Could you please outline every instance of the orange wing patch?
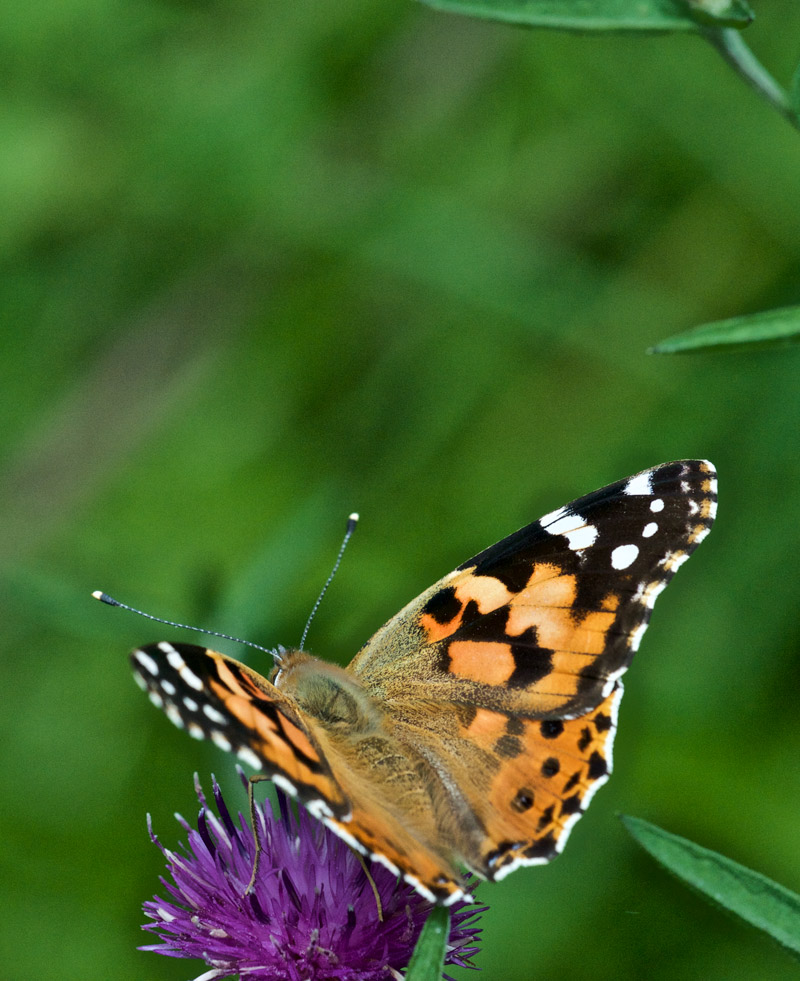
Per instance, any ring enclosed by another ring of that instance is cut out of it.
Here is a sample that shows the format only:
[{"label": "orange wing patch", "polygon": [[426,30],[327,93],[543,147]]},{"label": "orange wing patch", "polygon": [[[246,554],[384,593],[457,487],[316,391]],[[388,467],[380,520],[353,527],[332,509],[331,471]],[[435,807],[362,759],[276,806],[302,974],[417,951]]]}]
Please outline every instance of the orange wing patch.
[{"label": "orange wing patch", "polygon": [[450,663],[449,669],[452,674],[462,678],[490,685],[501,685],[509,680],[516,668],[516,662],[510,645],[504,643],[472,641],[452,641],[448,648]]},{"label": "orange wing patch", "polygon": [[485,687],[504,688],[509,705],[521,713],[539,717],[562,710],[591,687],[590,703],[599,702],[605,673],[596,663],[609,649],[609,638],[617,622],[621,596],[609,590],[594,599],[594,609],[581,608],[577,602],[578,590],[577,574],[565,572],[556,562],[536,563],[523,587],[515,592],[491,575],[475,575],[471,568],[457,573],[428,601],[419,621],[429,642],[438,642],[446,656],[447,674]]},{"label": "orange wing patch", "polygon": [[562,850],[572,827],[584,811],[595,792],[607,780],[612,764],[611,752],[622,685],[618,681],[613,691],[590,713],[572,720],[522,721],[504,713],[478,710],[469,725],[462,728],[462,737],[478,744],[502,762],[494,775],[483,803],[481,816],[487,832],[478,868],[489,878],[499,879],[520,865],[545,863]]},{"label": "orange wing patch", "polygon": [[442,590],[435,594],[418,622],[424,632],[427,643],[435,643],[453,635],[462,625],[467,610],[473,619],[476,615],[485,615],[509,603],[514,594],[497,578],[490,576],[476,576],[470,569],[455,575]]}]

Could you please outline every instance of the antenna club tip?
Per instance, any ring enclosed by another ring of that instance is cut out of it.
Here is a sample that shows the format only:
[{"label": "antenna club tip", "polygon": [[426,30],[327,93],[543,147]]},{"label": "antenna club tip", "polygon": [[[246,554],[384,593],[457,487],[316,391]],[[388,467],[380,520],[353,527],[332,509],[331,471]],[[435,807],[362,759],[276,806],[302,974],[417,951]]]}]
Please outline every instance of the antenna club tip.
[{"label": "antenna club tip", "polygon": [[91,596],[101,602],[114,606],[119,605],[114,599],[104,592],[100,590],[96,590],[92,592]]},{"label": "antenna club tip", "polygon": [[356,512],[352,512],[348,517],[348,522],[354,524],[360,520],[360,515]]}]

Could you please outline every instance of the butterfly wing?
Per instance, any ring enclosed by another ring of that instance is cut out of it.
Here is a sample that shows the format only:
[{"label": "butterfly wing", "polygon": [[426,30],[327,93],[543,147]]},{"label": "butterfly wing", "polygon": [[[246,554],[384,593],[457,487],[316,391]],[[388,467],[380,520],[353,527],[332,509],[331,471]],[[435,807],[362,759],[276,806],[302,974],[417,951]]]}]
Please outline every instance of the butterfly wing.
[{"label": "butterfly wing", "polygon": [[571,829],[610,772],[618,703],[623,692],[620,678],[638,648],[657,596],[710,529],[716,512],[716,475],[705,460],[664,464],[599,490],[540,519],[471,559],[406,607],[370,640],[348,667],[369,690],[383,699],[400,738],[421,750],[444,793],[439,826],[448,827],[464,864],[479,875],[498,879],[521,865],[545,862],[562,849]]},{"label": "butterfly wing", "polygon": [[417,697],[492,709],[498,706],[527,718],[567,718],[579,716],[597,706],[630,663],[648,623],[655,600],[675,572],[708,533],[716,511],[716,475],[707,461],[683,461],[661,465],[599,490],[549,514],[475,556],[414,600],[374,635],[347,668],[370,690],[391,701],[405,702]]},{"label": "butterfly wing", "polygon": [[208,738],[223,749],[234,753],[245,763],[268,776],[285,791],[299,798],[315,815],[341,818],[349,812],[349,804],[312,732],[308,721],[293,700],[256,672],[236,660],[196,645],[161,642],[133,650],[131,660],[135,678],[156,706],[162,709],[173,723],[198,739]]},{"label": "butterfly wing", "polygon": [[[623,689],[619,680],[639,645],[657,595],[709,530],[716,511],[716,478],[710,463],[685,461],[657,467],[602,489],[548,515],[464,563],[389,621],[358,654],[347,670],[372,698],[381,738],[377,769],[365,763],[377,744],[374,738],[332,741],[321,720],[307,716],[294,698],[236,660],[194,645],[161,643],[138,649],[131,657],[138,682],[173,722],[197,738],[208,738],[269,776],[353,846],[399,872],[426,897],[447,903],[463,897],[467,888],[455,865],[459,861],[485,878],[500,878],[520,865],[544,862],[563,847],[570,829],[610,771],[617,706]],[[409,782],[404,794],[391,793],[399,774]]]},{"label": "butterfly wing", "polygon": [[[197,739],[209,739],[273,781],[283,790],[301,801],[318,818],[355,849],[402,876],[430,901],[449,903],[469,897],[466,886],[452,862],[450,846],[421,841],[425,824],[432,840],[435,829],[432,813],[423,814],[413,823],[393,805],[401,784],[409,798],[424,798],[424,790],[409,770],[409,761],[391,740],[377,735],[364,741],[331,738],[331,732],[300,709],[294,698],[245,665],[219,653],[196,645],[161,642],[133,650],[131,660],[135,679],[173,723]],[[360,748],[370,745],[373,761],[360,759]],[[290,662],[294,654],[306,659],[300,652],[288,652],[283,663]],[[382,772],[394,764],[391,775]]]}]

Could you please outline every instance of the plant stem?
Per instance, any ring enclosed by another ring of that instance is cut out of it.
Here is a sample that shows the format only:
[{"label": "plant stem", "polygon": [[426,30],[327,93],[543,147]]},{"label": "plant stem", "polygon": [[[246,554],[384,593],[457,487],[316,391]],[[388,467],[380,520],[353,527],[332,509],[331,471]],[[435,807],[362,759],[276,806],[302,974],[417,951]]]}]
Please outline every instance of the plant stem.
[{"label": "plant stem", "polygon": [[800,118],[794,108],[787,92],[775,80],[758,60],[742,38],[741,32],[732,28],[707,28],[703,32],[708,41],[717,49],[725,60],[748,85],[775,107],[794,128],[800,130]]}]

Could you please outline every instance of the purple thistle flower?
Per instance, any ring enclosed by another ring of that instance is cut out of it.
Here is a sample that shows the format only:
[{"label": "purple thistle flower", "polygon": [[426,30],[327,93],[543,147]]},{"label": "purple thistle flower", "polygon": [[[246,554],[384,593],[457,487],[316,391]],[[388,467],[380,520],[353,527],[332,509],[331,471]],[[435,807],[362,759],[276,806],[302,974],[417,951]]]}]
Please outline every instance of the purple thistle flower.
[{"label": "purple thistle flower", "polygon": [[[166,902],[157,896],[144,904],[145,914],[153,920],[142,928],[156,933],[162,942],[139,948],[174,957],[201,958],[211,969],[194,980],[205,981],[239,975],[245,981],[384,981],[401,978],[432,905],[410,886],[377,863],[367,863],[381,902],[382,916],[380,920],[375,895],[358,858],[343,841],[299,806],[296,816],[286,797],[278,790],[279,818],[268,803],[256,805],[259,835],[263,848],[253,892],[243,895],[252,873],[255,849],[251,827],[241,812],[234,822],[213,777],[213,793],[219,817],[211,811],[195,775],[195,788],[201,807],[196,831],[181,817],[177,818],[189,836],[179,855],[161,846],[148,822],[151,838],[164,854],[170,879],[160,878],[172,898]],[[451,906],[451,929],[445,963],[472,969],[480,928],[474,925],[475,918],[486,909],[461,902]]]}]

